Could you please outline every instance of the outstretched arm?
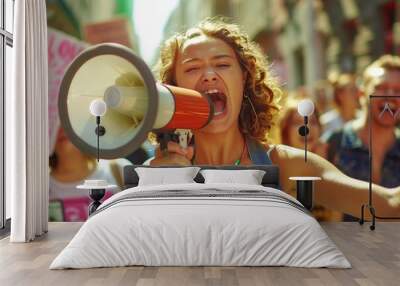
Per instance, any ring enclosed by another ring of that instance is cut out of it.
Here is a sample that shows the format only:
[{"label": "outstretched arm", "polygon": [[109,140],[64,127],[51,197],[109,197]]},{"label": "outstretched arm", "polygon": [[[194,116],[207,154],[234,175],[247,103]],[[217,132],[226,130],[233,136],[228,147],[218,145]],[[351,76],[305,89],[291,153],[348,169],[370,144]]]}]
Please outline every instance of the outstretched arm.
[{"label": "outstretched arm", "polygon": [[[271,161],[280,167],[280,179],[283,190],[288,190],[294,187],[294,182],[288,179],[292,176],[319,176],[323,180],[315,182],[315,201],[333,210],[338,210],[360,218],[360,211],[361,205],[368,202],[368,195],[369,183],[346,176],[328,161],[317,155],[312,153],[308,154],[307,162],[304,161],[304,150],[298,149],[283,145],[276,145],[271,152]],[[378,216],[389,216],[391,217],[400,216],[400,186],[396,188],[392,189],[373,184],[372,188],[373,192],[372,200]]]}]

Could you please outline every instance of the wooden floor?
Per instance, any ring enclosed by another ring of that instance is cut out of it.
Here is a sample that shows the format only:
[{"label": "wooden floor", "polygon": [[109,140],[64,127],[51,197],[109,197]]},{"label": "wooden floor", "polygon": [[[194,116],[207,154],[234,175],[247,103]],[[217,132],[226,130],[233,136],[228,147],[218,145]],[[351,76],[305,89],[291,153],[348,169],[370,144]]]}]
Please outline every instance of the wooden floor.
[{"label": "wooden floor", "polygon": [[131,267],[78,270],[48,270],[50,263],[79,229],[81,223],[50,223],[48,234],[32,243],[24,244],[9,243],[9,238],[0,240],[0,286],[35,285],[138,285],[142,286],[159,285],[175,286],[184,285],[303,285],[378,285],[386,286],[400,285],[400,222],[378,222],[376,231],[370,231],[368,225],[361,226],[357,223],[326,223],[322,224],[327,233],[343,252],[354,268],[348,270],[330,269],[312,269],[281,267]]}]

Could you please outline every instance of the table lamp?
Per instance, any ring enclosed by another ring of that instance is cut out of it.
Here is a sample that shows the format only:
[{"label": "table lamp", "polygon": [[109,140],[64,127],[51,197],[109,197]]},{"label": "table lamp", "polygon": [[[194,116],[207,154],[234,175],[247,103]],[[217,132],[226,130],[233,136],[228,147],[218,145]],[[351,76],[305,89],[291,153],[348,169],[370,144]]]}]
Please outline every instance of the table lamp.
[{"label": "table lamp", "polygon": [[[89,206],[89,216],[96,211],[101,204],[100,200],[104,197],[107,188],[115,188],[115,185],[109,185],[105,180],[93,179],[91,180],[85,180],[84,184],[76,187],[79,189],[89,189],[89,195],[93,201]],[[97,161],[99,161],[99,137],[104,135],[106,131],[104,126],[100,125],[101,121],[101,117],[105,115],[107,108],[106,104],[103,100],[99,99],[94,99],[90,104],[89,110],[92,115],[96,117],[96,123],[97,127],[96,127],[95,131],[97,138]]]}]

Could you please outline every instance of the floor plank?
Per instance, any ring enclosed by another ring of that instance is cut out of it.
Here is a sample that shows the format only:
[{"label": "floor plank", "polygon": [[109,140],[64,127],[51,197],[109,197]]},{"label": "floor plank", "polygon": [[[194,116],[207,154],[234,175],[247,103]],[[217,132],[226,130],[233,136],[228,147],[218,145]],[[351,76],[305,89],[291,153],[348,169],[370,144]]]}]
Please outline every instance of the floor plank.
[{"label": "floor plank", "polygon": [[361,226],[356,223],[322,223],[323,227],[330,237],[343,252],[352,264],[353,269],[315,269],[280,267],[145,267],[141,266],[77,270],[63,270],[51,271],[47,268],[55,257],[66,245],[80,228],[81,223],[49,223],[49,233],[31,243],[10,243],[8,238],[0,239],[0,285],[4,286],[13,285],[82,285],[86,286],[95,285],[125,285],[148,286],[177,286],[184,285],[213,286],[217,285],[242,286],[253,285],[257,286],[274,285],[304,285],[308,286],[329,285],[366,285],[383,286],[400,285],[398,274],[400,270],[400,222],[378,222],[376,231],[370,231],[368,225]]}]

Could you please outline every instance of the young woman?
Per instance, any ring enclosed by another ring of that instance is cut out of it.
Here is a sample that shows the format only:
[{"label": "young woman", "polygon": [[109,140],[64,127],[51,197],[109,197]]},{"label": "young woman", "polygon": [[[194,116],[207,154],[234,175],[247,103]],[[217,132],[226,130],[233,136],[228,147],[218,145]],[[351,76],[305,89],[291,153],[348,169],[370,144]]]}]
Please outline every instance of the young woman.
[{"label": "young woman", "polygon": [[[236,25],[226,23],[211,19],[207,19],[183,34],[178,34],[167,40],[162,48],[159,69],[160,82],[196,90],[209,95],[214,102],[215,112],[212,122],[204,128],[194,132],[195,140],[195,148],[182,149],[179,145],[172,142],[168,144],[168,153],[157,150],[155,158],[149,163],[154,166],[177,164],[181,165],[202,164],[214,165],[233,164],[248,165],[261,163],[278,165],[280,169],[280,180],[283,190],[290,190],[295,182],[289,180],[289,176],[319,176],[323,179],[316,183],[316,191],[315,198],[318,203],[330,208],[358,216],[360,215],[360,206],[368,200],[368,183],[347,177],[326,160],[314,154],[310,154],[306,163],[304,159],[304,151],[284,145],[271,146],[267,144],[267,135],[279,111],[278,101],[281,91],[267,69],[267,64],[261,52]],[[400,214],[399,199],[400,187],[389,189],[374,184],[373,190],[374,202],[377,213],[382,216],[395,216]]]}]

